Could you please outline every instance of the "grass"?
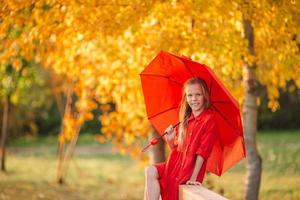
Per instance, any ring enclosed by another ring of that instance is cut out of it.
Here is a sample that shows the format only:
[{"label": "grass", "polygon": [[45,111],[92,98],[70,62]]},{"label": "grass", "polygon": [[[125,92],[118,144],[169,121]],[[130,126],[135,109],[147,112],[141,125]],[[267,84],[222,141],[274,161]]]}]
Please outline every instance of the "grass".
[{"label": "grass", "polygon": [[290,132],[280,132],[280,134],[273,132],[264,132],[258,135],[258,142],[259,140],[258,147],[259,151],[264,161],[264,171],[275,174],[284,176],[285,174],[296,175],[300,175],[300,131],[294,131]]},{"label": "grass", "polygon": [[9,167],[7,174],[0,174],[0,199],[61,199],[65,200],[78,199],[102,199],[108,197],[104,199],[140,199],[140,194],[142,194],[143,174],[140,166],[128,157],[115,154],[109,156],[105,155],[83,156],[77,156],[71,163],[67,178],[67,183],[61,187],[55,182],[56,172],[56,156],[47,156],[43,157],[34,155],[11,155],[8,157],[7,164]]},{"label": "grass", "polygon": [[[144,186],[143,166],[129,157],[106,151],[102,151],[103,145],[98,144],[92,135],[82,135],[79,139],[79,144],[77,148],[80,150],[71,163],[67,178],[67,183],[62,186],[57,185],[55,181],[56,173],[56,137],[30,138],[26,138],[10,142],[11,149],[18,149],[17,152],[12,151],[8,154],[7,163],[8,171],[6,174],[0,173],[0,200],[9,199],[62,199],[66,200],[81,199],[107,199],[111,200],[118,199],[127,199],[129,200],[142,199]],[[258,148],[263,160],[263,171],[260,194],[260,199],[265,200],[270,199],[293,200],[300,199],[300,131],[283,131],[279,132],[271,131],[266,131],[258,134]],[[244,160],[226,173],[221,178],[211,175],[206,176],[205,186],[231,199],[243,199],[244,181],[246,174],[246,161]],[[111,148],[109,144],[104,144],[104,149]],[[91,148],[85,154],[86,148]],[[94,151],[99,147],[101,151]]]},{"label": "grass", "polygon": [[[10,139],[8,142],[8,146],[13,147],[32,147],[49,146],[53,146],[57,145],[58,140],[58,136],[57,135],[37,136],[28,135],[18,139]],[[95,144],[99,144],[99,143],[96,139],[95,135],[89,134],[80,134],[78,140],[78,145],[82,145],[86,144],[88,145]]]}]

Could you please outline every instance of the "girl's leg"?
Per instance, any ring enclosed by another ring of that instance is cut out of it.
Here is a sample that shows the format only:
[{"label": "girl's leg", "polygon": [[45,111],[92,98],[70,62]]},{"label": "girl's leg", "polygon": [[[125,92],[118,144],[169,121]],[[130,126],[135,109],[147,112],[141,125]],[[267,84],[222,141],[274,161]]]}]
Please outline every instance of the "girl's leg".
[{"label": "girl's leg", "polygon": [[144,200],[148,200],[147,188],[147,184],[145,183],[144,196]]},{"label": "girl's leg", "polygon": [[144,200],[159,200],[160,194],[160,187],[158,179],[158,173],[156,167],[152,166],[147,166],[145,170],[145,187]]}]

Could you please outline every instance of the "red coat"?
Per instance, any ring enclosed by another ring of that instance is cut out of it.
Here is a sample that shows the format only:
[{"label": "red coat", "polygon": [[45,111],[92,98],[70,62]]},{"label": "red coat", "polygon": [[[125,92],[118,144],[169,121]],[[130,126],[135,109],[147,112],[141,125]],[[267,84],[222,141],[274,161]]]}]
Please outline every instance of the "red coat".
[{"label": "red coat", "polygon": [[215,118],[213,114],[210,110],[205,110],[195,118],[192,113],[189,119],[186,134],[185,140],[181,150],[180,150],[178,146],[175,146],[170,153],[168,160],[166,162],[157,164],[155,165],[158,171],[162,200],[178,200],[178,188],[180,184],[183,184],[189,180],[193,172],[197,155],[200,155],[204,160],[203,164],[200,170],[196,180],[202,183],[205,174],[206,168],[207,159],[211,152],[215,141],[218,135],[218,130]]}]

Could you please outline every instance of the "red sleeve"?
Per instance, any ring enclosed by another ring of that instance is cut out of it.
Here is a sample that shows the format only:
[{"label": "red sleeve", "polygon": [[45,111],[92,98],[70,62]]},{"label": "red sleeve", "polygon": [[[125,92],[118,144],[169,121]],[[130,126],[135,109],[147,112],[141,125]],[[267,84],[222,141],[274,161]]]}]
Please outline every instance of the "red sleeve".
[{"label": "red sleeve", "polygon": [[215,116],[212,116],[207,120],[205,129],[202,136],[201,137],[199,146],[197,150],[196,149],[196,154],[200,155],[203,159],[207,159],[210,155],[218,134],[218,130],[215,118],[213,117]]}]

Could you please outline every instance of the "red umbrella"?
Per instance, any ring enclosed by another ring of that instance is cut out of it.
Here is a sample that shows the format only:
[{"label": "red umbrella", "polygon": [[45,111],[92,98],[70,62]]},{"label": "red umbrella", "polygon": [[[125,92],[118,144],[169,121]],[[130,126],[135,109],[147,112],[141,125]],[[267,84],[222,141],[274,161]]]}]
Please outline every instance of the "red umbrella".
[{"label": "red umbrella", "polygon": [[[232,96],[210,68],[202,64],[195,62],[188,58],[176,56],[166,52],[160,52],[143,71],[140,75],[141,77],[143,91],[148,118],[157,131],[162,135],[165,129],[171,124],[178,124],[179,118],[179,108],[182,95],[182,91],[185,81],[193,77],[198,77],[205,80],[209,91],[211,104],[210,108],[214,113],[217,120],[219,131],[219,137],[213,148],[211,155],[207,162],[207,171],[211,172],[219,176],[243,158],[245,157],[245,150],[243,134],[243,130],[238,102]],[[156,145],[155,139],[149,144]]]}]

